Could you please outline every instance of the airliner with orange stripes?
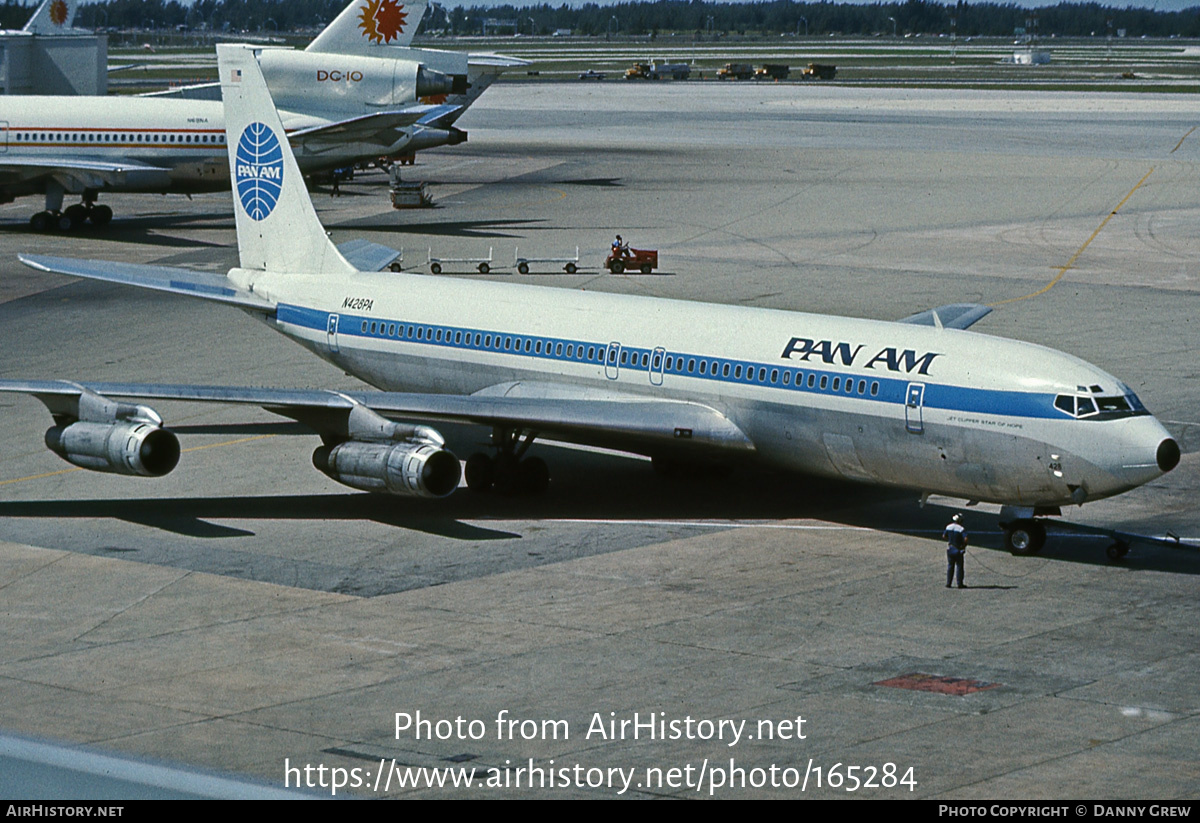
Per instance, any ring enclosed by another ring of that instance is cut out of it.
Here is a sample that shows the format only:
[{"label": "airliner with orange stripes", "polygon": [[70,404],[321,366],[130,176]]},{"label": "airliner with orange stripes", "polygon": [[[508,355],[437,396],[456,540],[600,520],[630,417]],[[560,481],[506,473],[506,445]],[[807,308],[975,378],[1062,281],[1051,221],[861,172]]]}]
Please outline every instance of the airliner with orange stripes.
[{"label": "airliner with orange stripes", "polygon": [[[259,54],[261,69],[279,102],[281,117],[303,173],[310,174],[466,140],[466,133],[452,125],[496,73],[521,61],[495,55],[478,57],[474,66],[469,55],[408,47],[426,4],[398,4],[392,0],[354,0],[304,51],[265,49]],[[113,218],[112,208],[96,203],[102,192],[189,193],[222,190],[230,185],[218,83],[141,97],[80,97],[0,96],[0,204],[28,195],[44,195],[45,207],[29,219],[34,230],[69,231],[87,222],[103,227]],[[79,202],[63,208],[67,195],[79,196]],[[451,98],[449,103],[419,103],[430,98]]]}]

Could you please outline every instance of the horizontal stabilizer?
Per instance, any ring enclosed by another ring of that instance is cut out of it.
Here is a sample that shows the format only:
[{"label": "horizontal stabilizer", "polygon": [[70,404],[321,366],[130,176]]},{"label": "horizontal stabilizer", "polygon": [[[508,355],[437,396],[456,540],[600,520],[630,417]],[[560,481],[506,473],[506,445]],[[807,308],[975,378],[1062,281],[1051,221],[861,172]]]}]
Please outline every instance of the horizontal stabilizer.
[{"label": "horizontal stabilizer", "polygon": [[937,326],[956,329],[966,329],[991,312],[991,308],[985,305],[969,303],[958,303],[938,307],[915,314],[896,322],[916,325]]},{"label": "horizontal stabilizer", "polygon": [[[208,83],[179,86],[165,90],[146,93],[138,96],[147,97],[162,97],[195,100],[221,101],[221,87],[219,82]],[[117,69],[109,68],[110,73]]]},{"label": "horizontal stabilizer", "polygon": [[275,312],[275,304],[249,292],[233,286],[225,275],[195,271],[179,268],[108,261],[87,260],[22,254],[18,258],[31,268],[70,276],[116,283],[201,298],[270,314]]},{"label": "horizontal stabilizer", "polygon": [[468,57],[468,65],[472,67],[500,69],[518,68],[532,65],[531,61],[509,56],[492,53],[470,53]]},{"label": "horizontal stabilizer", "polygon": [[327,144],[337,146],[346,143],[371,143],[386,147],[392,145],[398,139],[397,130],[423,122],[426,117],[442,118],[459,107],[420,105],[397,110],[377,112],[348,119],[297,130],[289,133],[289,140],[295,145]]},{"label": "horizontal stabilizer", "polygon": [[358,271],[381,271],[401,257],[402,253],[387,246],[370,242],[362,239],[356,239],[338,245],[338,250],[347,261]]}]

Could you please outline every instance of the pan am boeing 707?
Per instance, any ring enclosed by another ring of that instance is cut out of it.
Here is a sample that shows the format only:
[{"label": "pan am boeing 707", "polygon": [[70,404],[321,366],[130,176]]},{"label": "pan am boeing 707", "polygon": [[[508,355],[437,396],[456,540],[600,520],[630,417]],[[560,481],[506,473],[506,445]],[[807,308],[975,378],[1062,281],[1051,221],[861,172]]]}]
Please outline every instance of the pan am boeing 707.
[{"label": "pan am boeing 707", "polygon": [[892,322],[362,270],[325,237],[250,46],[220,46],[219,55],[240,261],[226,276],[153,266],[22,256],[34,268],[188,295],[239,307],[380,391],[345,392],[188,385],[108,384],[42,380],[0,382],[0,391],[33,393],[48,407],[56,422],[44,438],[49,448],[74,465],[122,474],[156,476],[172,471],[181,455],[178,441],[147,402],[170,400],[252,404],[299,421],[322,436],[312,462],[330,478],[357,489],[421,497],[447,496],[461,484],[460,464],[432,424],[446,420],[490,426],[493,451],[470,456],[464,471],[471,490],[542,490],[549,480],[546,463],[525,453],[538,436],[596,445],[678,462],[712,460],[869,482],[1001,504],[1007,545],[1016,552],[1037,551],[1046,536],[1039,516],[1134,489],[1176,467],[1180,447],[1123,382],[1078,358],[1048,348],[964,330],[990,310],[970,304],[950,305]]}]

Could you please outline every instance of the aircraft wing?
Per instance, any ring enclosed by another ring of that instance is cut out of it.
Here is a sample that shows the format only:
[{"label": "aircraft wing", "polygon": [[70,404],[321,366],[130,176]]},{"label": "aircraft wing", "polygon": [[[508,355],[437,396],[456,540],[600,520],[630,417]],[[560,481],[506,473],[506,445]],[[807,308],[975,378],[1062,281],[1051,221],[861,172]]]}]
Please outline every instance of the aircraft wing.
[{"label": "aircraft wing", "polygon": [[984,317],[993,310],[989,307],[981,304],[963,303],[957,303],[938,307],[921,312],[902,319],[896,322],[918,325],[940,326],[944,328],[965,329]]},{"label": "aircraft wing", "polygon": [[120,162],[91,160],[75,157],[57,157],[41,155],[34,157],[5,157],[0,160],[0,168],[27,168],[53,171],[66,169],[72,170],[118,174],[133,172],[164,172],[169,170],[162,167],[128,161]]},{"label": "aircraft wing", "polygon": [[77,188],[88,188],[101,189],[128,183],[139,176],[152,176],[166,178],[169,169],[140,163],[91,160],[68,156],[9,157],[0,153],[0,181],[9,182],[42,178],[46,177],[65,178],[77,181]]},{"label": "aircraft wing", "polygon": [[43,271],[90,279],[129,285],[220,302],[268,314],[274,314],[275,304],[247,291],[232,286],[225,274],[215,274],[171,267],[106,261],[97,261],[22,254],[18,258],[28,266]]},{"label": "aircraft wing", "polygon": [[351,411],[359,404],[386,417],[414,421],[470,423],[536,432],[539,436],[614,448],[626,451],[690,450],[703,453],[752,454],[756,448],[745,434],[715,408],[692,402],[640,398],[634,395],[538,396],[536,390],[526,395],[476,394],[471,396],[370,391],[346,392],[223,386],[105,383],[79,383],[61,380],[1,380],[0,391],[35,395],[54,414],[72,414],[84,389],[112,400],[168,400],[253,405],[298,421],[321,434],[346,435]]}]

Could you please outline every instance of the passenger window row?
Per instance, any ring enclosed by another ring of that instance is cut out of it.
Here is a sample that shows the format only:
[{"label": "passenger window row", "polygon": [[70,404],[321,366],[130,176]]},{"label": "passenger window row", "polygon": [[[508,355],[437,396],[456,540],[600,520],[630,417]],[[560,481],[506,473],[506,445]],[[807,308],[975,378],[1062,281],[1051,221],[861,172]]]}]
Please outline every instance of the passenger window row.
[{"label": "passenger window row", "polygon": [[[613,366],[618,364],[617,348],[519,336],[457,330],[449,328],[363,320],[360,329],[366,335],[434,343],[493,351],[523,353],[586,362],[604,363]],[[760,365],[668,354],[658,350],[653,353],[654,371],[662,368],[665,373],[717,377],[751,383],[789,387],[794,384],[795,388],[866,396],[877,397],[880,390],[880,381],[828,375],[790,369],[768,368]],[[620,365],[629,368],[650,369],[652,352],[630,348],[621,348],[619,358]]]}]

